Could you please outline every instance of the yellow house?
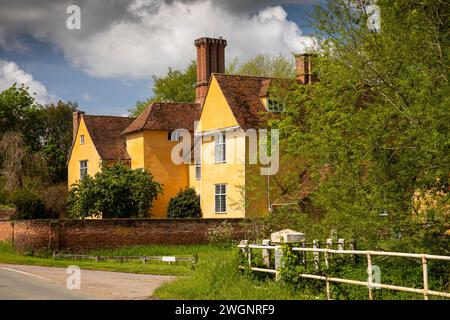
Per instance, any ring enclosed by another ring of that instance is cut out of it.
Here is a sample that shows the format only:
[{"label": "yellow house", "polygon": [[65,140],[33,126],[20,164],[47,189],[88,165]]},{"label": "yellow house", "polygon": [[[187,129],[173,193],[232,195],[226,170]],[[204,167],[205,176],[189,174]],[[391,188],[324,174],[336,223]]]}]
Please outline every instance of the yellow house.
[{"label": "yellow house", "polygon": [[128,166],[131,159],[127,151],[125,141],[121,135],[122,131],[133,122],[134,118],[107,116],[98,116],[86,115],[82,112],[75,112],[73,115],[73,135],[74,137],[68,160],[68,183],[70,188],[72,184],[78,183],[86,174],[93,176],[99,171],[102,162],[115,162],[120,161]]},{"label": "yellow house", "polygon": [[[153,103],[136,119],[124,117],[90,116],[79,113],[74,113],[74,139],[68,163],[69,187],[80,180],[86,174],[93,175],[100,170],[100,161],[121,161],[133,168],[146,168],[151,172],[155,180],[163,185],[163,193],[153,204],[152,217],[165,218],[169,200],[181,189],[191,187],[195,189],[200,198],[203,218],[241,218],[268,213],[274,201],[283,195],[278,188],[274,188],[269,176],[260,175],[260,164],[251,164],[249,158],[255,153],[255,142],[246,134],[264,127],[267,113],[277,114],[279,106],[270,99],[269,89],[274,79],[269,78],[234,75],[225,75],[225,48],[227,44],[225,39],[200,38],[194,42],[197,49],[197,79],[195,103]],[[191,148],[187,154],[182,154],[183,162],[174,161],[173,152],[184,138],[194,142],[195,148]],[[303,59],[307,56],[299,56],[296,67],[299,71],[299,80],[306,84],[310,75],[310,63]],[[180,128],[191,136],[180,138]],[[192,157],[192,150],[199,153],[198,157]]]}]

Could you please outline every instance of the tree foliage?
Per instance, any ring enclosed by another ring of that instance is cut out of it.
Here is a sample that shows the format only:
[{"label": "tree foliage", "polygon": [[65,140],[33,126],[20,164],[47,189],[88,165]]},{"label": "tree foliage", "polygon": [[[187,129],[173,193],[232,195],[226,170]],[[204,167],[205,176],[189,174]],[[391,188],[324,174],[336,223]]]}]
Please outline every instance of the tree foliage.
[{"label": "tree foliage", "polygon": [[254,58],[247,61],[237,68],[235,73],[243,75],[254,76],[268,77],[281,78],[293,78],[295,75],[295,70],[293,62],[281,55],[265,54],[259,54]]},{"label": "tree foliage", "polygon": [[112,165],[103,164],[101,170],[94,177],[88,176],[84,177],[79,184],[73,185],[68,198],[68,210],[70,218],[78,218],[95,217],[100,215],[104,218],[112,218],[149,217],[149,212],[152,207],[152,203],[162,191],[162,186],[158,183],[154,181],[152,176],[148,171],[140,169],[134,170],[128,168],[119,163]]},{"label": "tree foliage", "polygon": [[167,75],[162,77],[153,76],[154,85],[153,86],[153,97],[137,102],[134,108],[129,110],[132,116],[138,116],[152,102],[195,102],[195,87],[197,75],[197,66],[195,61],[191,61],[184,71],[176,70],[172,68],[169,68]]},{"label": "tree foliage", "polygon": [[34,151],[38,150],[41,146],[40,138],[43,134],[42,115],[40,111],[41,107],[37,105],[33,96],[28,92],[28,88],[23,85],[19,86],[14,84],[9,88],[0,93],[0,136],[3,136],[7,132],[21,132],[25,143],[30,149]]},{"label": "tree foliage", "polygon": [[17,213],[13,215],[13,219],[21,220],[34,219],[42,219],[46,218],[46,213],[43,201],[42,201],[38,195],[31,190],[27,189],[19,189],[10,194],[9,201],[17,208]]},{"label": "tree foliage", "polygon": [[[46,159],[46,164],[50,178],[50,182],[55,183],[61,182],[67,180],[67,174],[66,165],[67,157],[72,140],[72,114],[78,107],[76,103],[59,101],[57,104],[51,104],[43,106],[36,103],[33,96],[24,85],[18,86],[15,84],[8,89],[0,93],[0,132],[3,148],[4,150],[8,141],[15,144],[17,139],[12,139],[11,133],[15,133],[20,136],[21,152],[29,157],[38,156],[42,156]],[[0,158],[0,164],[3,168],[3,158]]]},{"label": "tree foliage", "polygon": [[[195,61],[191,61],[189,65],[182,71],[169,68],[168,73],[162,77],[153,76],[154,85],[153,86],[153,96],[142,101],[137,101],[135,107],[129,110],[130,114],[136,117],[140,114],[153,102],[195,102],[195,87],[197,79],[197,65]],[[226,70],[227,74],[239,74],[253,76],[276,77],[289,78],[294,76],[294,70],[293,63],[281,55],[265,55],[261,54],[245,62],[240,66],[237,58],[230,62]]]},{"label": "tree foliage", "polygon": [[[306,158],[309,172],[316,183],[316,190],[310,194],[311,204],[326,210],[325,218],[311,228],[325,232],[335,228],[340,236],[355,237],[370,244],[382,239],[404,239],[419,235],[417,229],[433,232],[435,225],[442,236],[448,225],[449,204],[450,140],[450,122],[448,74],[449,59],[448,48],[448,6],[439,0],[415,2],[400,0],[376,2],[381,10],[381,31],[368,30],[365,1],[332,0],[326,8],[318,7],[312,21],[322,45],[316,63],[320,81],[313,86],[299,86],[289,97],[282,120],[272,124],[282,130],[285,151]],[[433,208],[417,206],[417,194],[430,193],[435,195]],[[431,210],[433,219],[417,221],[416,216]],[[450,239],[443,237],[447,244]]]},{"label": "tree foliage", "polygon": [[78,107],[77,103],[58,101],[56,104],[49,104],[42,108],[44,131],[42,138],[43,144],[41,150],[46,159],[49,173],[52,183],[59,183],[67,180],[67,170],[66,163],[72,142],[72,127],[72,116]]},{"label": "tree foliage", "polygon": [[194,188],[189,188],[184,190],[180,190],[174,198],[170,199],[167,210],[167,214],[169,218],[201,218],[201,210],[199,198]]}]

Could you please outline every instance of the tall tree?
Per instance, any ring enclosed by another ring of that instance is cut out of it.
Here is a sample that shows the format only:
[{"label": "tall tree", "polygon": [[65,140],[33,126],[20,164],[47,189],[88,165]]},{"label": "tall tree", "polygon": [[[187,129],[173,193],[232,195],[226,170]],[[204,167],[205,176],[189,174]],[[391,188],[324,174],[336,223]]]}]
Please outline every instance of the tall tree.
[{"label": "tall tree", "polygon": [[56,183],[68,180],[67,179],[67,171],[66,164],[68,153],[72,143],[72,113],[77,110],[78,106],[76,103],[59,101],[55,104],[50,104],[45,106],[42,110],[45,126],[43,137],[44,144],[42,148],[42,151],[46,158],[49,172],[52,182]]},{"label": "tall tree", "polygon": [[153,76],[154,85],[153,86],[153,90],[154,96],[143,101],[138,101],[133,109],[128,110],[132,116],[137,116],[152,102],[195,102],[195,88],[197,73],[197,67],[195,61],[192,61],[184,71],[176,70],[169,68],[167,75],[162,77]]},{"label": "tall tree", "polygon": [[292,78],[295,76],[295,72],[293,62],[281,55],[265,54],[259,54],[254,58],[247,61],[237,68],[237,74],[247,75],[252,76],[271,77],[280,78]]},{"label": "tall tree", "polygon": [[34,151],[39,150],[42,145],[41,137],[43,133],[44,129],[43,119],[41,111],[42,107],[36,104],[34,97],[28,92],[28,88],[23,85],[19,86],[14,84],[9,88],[0,93],[0,135],[3,135],[7,132],[21,132],[22,134],[25,145]]},{"label": "tall tree", "polygon": [[[169,68],[167,75],[162,77],[153,76],[154,83],[153,88],[154,96],[142,101],[137,101],[135,107],[129,110],[131,116],[137,116],[152,102],[195,102],[195,87],[197,79],[197,66],[195,61],[192,61],[184,71],[176,70]],[[229,64],[226,71],[229,74],[238,74],[254,76],[289,78],[294,76],[294,68],[292,62],[282,56],[276,55],[259,55],[254,58],[247,61],[239,66],[238,59],[232,60]]]},{"label": "tall tree", "polygon": [[310,172],[318,186],[311,196],[313,204],[325,209],[326,215],[322,222],[326,229],[336,229],[342,236],[355,237],[373,244],[386,235],[406,238],[419,234],[416,228],[423,228],[414,222],[418,214],[414,200],[417,193],[434,194],[434,206],[421,208],[435,218],[427,221],[429,228],[440,228],[437,234],[442,235],[448,226],[450,154],[450,104],[448,78],[449,55],[448,4],[438,0],[413,1],[399,0],[377,0],[381,15],[381,30],[367,29],[367,22],[372,16],[366,1],[331,0],[326,8],[318,7],[312,21],[321,42],[321,50],[315,63],[321,81],[312,86],[299,86],[291,95],[281,121],[273,124],[281,129],[289,153],[307,158]]}]

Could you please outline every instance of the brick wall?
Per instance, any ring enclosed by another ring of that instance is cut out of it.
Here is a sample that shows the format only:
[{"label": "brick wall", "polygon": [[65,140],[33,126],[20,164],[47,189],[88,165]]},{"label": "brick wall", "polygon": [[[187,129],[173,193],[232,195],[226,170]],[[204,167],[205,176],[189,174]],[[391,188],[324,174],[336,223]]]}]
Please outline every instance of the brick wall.
[{"label": "brick wall", "polygon": [[11,241],[12,233],[12,226],[10,221],[8,220],[0,220],[0,241]]},{"label": "brick wall", "polygon": [[[14,245],[17,250],[22,252],[44,248],[56,249],[71,252],[79,252],[101,248],[112,248],[125,246],[170,244],[201,244],[207,242],[206,233],[209,228],[219,225],[223,220],[211,219],[185,219],[181,220],[171,219],[106,219],[102,220],[27,220],[14,222]],[[233,226],[233,238],[237,240],[245,239],[245,221],[241,219],[226,220]]]}]

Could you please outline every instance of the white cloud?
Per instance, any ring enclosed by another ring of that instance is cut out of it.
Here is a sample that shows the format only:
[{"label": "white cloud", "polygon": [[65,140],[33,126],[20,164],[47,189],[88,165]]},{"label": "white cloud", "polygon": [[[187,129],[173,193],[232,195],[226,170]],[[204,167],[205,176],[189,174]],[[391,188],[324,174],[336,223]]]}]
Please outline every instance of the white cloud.
[{"label": "white cloud", "polygon": [[48,1],[46,11],[41,8],[28,8],[26,17],[17,21],[12,18],[16,11],[19,17],[22,7],[12,4],[4,14],[0,13],[0,18],[12,31],[22,27],[37,38],[54,43],[64,54],[69,61],[89,74],[98,77],[109,77],[127,79],[149,78],[152,74],[163,75],[169,66],[182,69],[196,56],[193,44],[195,39],[204,36],[221,36],[229,41],[226,53],[228,62],[236,56],[241,62],[260,53],[273,53],[287,55],[304,50],[306,46],[311,45],[313,39],[304,35],[294,22],[287,20],[287,14],[281,6],[268,6],[272,4],[292,1],[279,1],[273,0],[253,1],[257,12],[253,15],[246,4],[243,8],[248,9],[239,11],[242,1],[220,2],[216,0],[173,0],[169,1],[155,0],[136,0],[127,2],[123,1],[108,5],[101,1],[80,1],[81,15],[81,30],[68,30],[65,26],[65,9],[68,3],[53,1]]},{"label": "white cloud", "polygon": [[12,61],[8,61],[0,59],[0,92],[9,88],[15,83],[19,85],[23,84],[28,87],[30,93],[35,94],[35,98],[38,103],[47,103],[54,100],[55,98],[53,95],[49,94],[45,86],[40,82],[34,79],[32,75],[28,73],[21,69],[16,63]]},{"label": "white cloud", "polygon": [[237,57],[242,61],[252,57],[259,53],[279,53],[287,55],[293,52],[301,52],[307,44],[311,44],[312,39],[301,35],[301,32],[296,24],[287,20],[287,15],[283,8],[278,6],[266,8],[256,15],[235,16],[209,2],[203,2],[186,4],[174,2],[172,5],[162,3],[157,12],[145,10],[138,6],[129,7],[129,12],[138,19],[133,21],[127,20],[115,22],[110,28],[92,35],[84,41],[76,42],[60,42],[61,46],[69,60],[82,68],[89,74],[102,77],[123,77],[137,78],[146,77],[152,74],[164,74],[169,66],[180,68],[186,66],[190,59],[195,59],[194,39],[204,36],[207,31],[209,36],[222,36],[228,40],[227,57]]}]

